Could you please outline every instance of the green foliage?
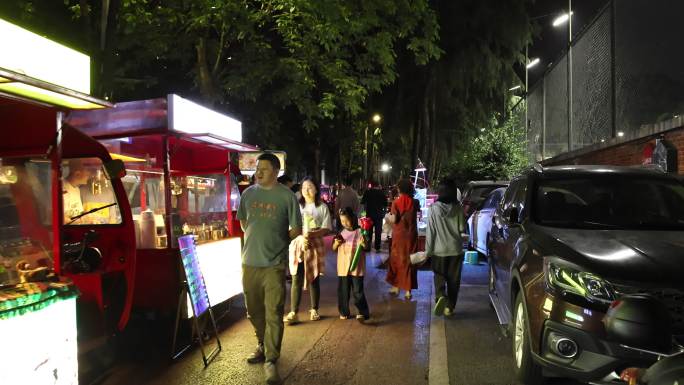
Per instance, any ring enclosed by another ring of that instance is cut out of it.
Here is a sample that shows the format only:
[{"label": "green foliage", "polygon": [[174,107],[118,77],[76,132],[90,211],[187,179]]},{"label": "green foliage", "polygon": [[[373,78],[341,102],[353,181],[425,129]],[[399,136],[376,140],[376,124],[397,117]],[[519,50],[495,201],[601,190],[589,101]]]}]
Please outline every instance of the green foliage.
[{"label": "green foliage", "polygon": [[522,109],[517,113],[512,115],[501,125],[497,125],[493,118],[489,125],[481,129],[481,133],[470,140],[464,150],[448,165],[446,174],[461,180],[479,180],[484,179],[507,180],[519,174],[528,164],[523,120]]}]

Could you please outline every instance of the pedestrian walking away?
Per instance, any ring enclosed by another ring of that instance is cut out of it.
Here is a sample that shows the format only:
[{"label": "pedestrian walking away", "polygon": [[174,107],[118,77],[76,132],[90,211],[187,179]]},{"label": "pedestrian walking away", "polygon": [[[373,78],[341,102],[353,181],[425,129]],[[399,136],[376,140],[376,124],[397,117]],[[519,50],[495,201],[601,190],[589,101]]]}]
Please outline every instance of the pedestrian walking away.
[{"label": "pedestrian walking away", "polygon": [[[352,180],[350,177],[346,177],[343,182],[342,188],[339,191],[336,199],[334,208],[335,212],[339,212],[339,210],[347,207],[351,207],[355,215],[359,215],[361,207],[357,191],[352,188]],[[341,225],[338,219],[337,225],[337,229],[342,229]]]},{"label": "pedestrian walking away", "polygon": [[390,255],[386,280],[393,287],[389,290],[391,294],[398,294],[400,289],[405,290],[405,299],[411,299],[411,289],[417,289],[417,273],[415,268],[410,262],[410,254],[416,250],[417,236],[417,213],[420,209],[420,205],[418,201],[413,198],[414,191],[413,186],[408,179],[403,179],[398,182],[399,195],[392,204],[391,211],[394,215],[395,221],[392,232],[392,246],[390,251]]},{"label": "pedestrian walking away", "polygon": [[302,196],[299,200],[299,207],[303,222],[303,233],[291,241],[289,248],[289,271],[292,276],[291,291],[291,310],[283,320],[289,324],[293,324],[299,321],[298,312],[301,299],[302,289],[308,289],[311,303],[309,311],[309,319],[316,322],[321,318],[318,312],[320,297],[320,276],[326,271],[324,266],[326,252],[324,244],[324,236],[328,235],[332,229],[330,212],[326,204],[320,200],[320,186],[311,178],[305,178],[301,184]]},{"label": "pedestrian walking away", "polygon": [[435,295],[436,303],[433,311],[434,315],[443,315],[448,316],[452,315],[457,301],[460,284],[463,260],[462,235],[465,230],[465,220],[462,206],[458,203],[456,185],[450,181],[444,181],[438,185],[438,199],[429,209],[426,237],[426,255],[431,258],[431,262],[434,275]]},{"label": "pedestrian walking away", "polygon": [[379,252],[381,248],[381,242],[382,228],[385,211],[387,204],[387,198],[377,182],[373,180],[369,182],[370,188],[365,191],[361,200],[361,202],[364,206],[367,216],[371,218],[374,224],[371,233],[369,237],[369,241],[374,239],[374,247],[376,252]]},{"label": "pedestrian walking away", "polygon": [[[365,249],[368,242],[362,234],[357,218],[351,207],[345,207],[338,212],[338,217],[344,229],[333,239],[332,250],[337,252],[338,298],[338,308],[341,319],[347,319],[351,317],[349,306],[349,300],[351,296],[358,311],[356,319],[361,322],[369,319],[370,315],[368,305],[364,291],[365,257]],[[356,266],[352,266],[352,261],[356,255],[358,259]]]},{"label": "pedestrian walking away", "polygon": [[294,193],[285,186],[276,182],[280,164],[278,158],[270,153],[265,153],[258,157],[255,179],[256,184],[246,189],[242,194],[237,215],[244,233],[244,246],[242,252],[243,275],[242,282],[248,317],[255,330],[257,341],[257,348],[247,359],[248,364],[263,363],[268,385],[281,383],[276,364],[280,354],[284,328],[283,319],[285,296],[285,276],[286,260],[290,241],[301,234],[302,222],[300,211]]}]

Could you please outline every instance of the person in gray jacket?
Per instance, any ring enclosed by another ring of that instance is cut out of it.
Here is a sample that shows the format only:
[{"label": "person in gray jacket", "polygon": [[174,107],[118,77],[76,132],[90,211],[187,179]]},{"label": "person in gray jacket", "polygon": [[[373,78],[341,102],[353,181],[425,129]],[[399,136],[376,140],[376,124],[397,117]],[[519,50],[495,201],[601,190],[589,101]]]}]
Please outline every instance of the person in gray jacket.
[{"label": "person in gray jacket", "polygon": [[426,255],[431,258],[432,269],[434,273],[434,281],[436,296],[436,304],[433,311],[435,315],[442,315],[449,316],[453,314],[457,299],[460,283],[463,258],[462,235],[465,231],[465,221],[463,209],[457,199],[456,186],[450,180],[439,183],[438,190],[438,200],[430,206],[429,211],[426,238]]}]

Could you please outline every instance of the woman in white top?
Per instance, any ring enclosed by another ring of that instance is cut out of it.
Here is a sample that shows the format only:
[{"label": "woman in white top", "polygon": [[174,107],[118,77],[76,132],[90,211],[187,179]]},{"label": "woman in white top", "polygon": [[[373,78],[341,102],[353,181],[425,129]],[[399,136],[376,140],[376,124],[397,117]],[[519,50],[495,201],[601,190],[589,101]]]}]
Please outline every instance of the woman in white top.
[{"label": "woman in white top", "polygon": [[285,316],[284,321],[289,324],[298,322],[297,314],[301,298],[302,288],[309,288],[311,303],[310,320],[315,321],[320,319],[318,312],[320,292],[319,276],[324,273],[325,256],[326,252],[323,237],[332,232],[331,217],[327,204],[321,202],[319,186],[311,178],[307,177],[302,181],[301,188],[302,196],[299,200],[303,226],[303,233],[292,241],[289,248],[289,268],[292,276],[291,297],[291,311]]}]

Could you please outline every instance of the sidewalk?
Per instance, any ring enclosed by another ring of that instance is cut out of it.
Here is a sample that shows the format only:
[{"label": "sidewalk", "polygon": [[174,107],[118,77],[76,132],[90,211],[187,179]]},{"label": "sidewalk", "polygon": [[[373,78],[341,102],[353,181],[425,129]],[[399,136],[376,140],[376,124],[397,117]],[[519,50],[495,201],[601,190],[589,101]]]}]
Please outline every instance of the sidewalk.
[{"label": "sidewalk", "polygon": [[[365,287],[372,318],[363,325],[354,320],[340,320],[337,311],[336,295],[337,283],[335,254],[329,251],[326,261],[326,273],[321,282],[321,320],[317,322],[308,321],[308,292],[303,294],[300,316],[301,324],[286,326],[281,357],[278,364],[279,370],[286,384],[428,384],[429,350],[429,339],[431,315],[432,273],[426,270],[418,271],[419,289],[413,292],[413,300],[391,296],[388,292],[389,287],[384,281],[386,270],[379,268],[381,254],[371,253],[367,254],[367,271]],[[220,339],[224,349],[208,367],[204,369],[198,345],[176,361],[170,361],[162,340],[151,352],[142,352],[117,366],[101,384],[166,384],[170,385],[211,384],[265,384],[261,365],[247,365],[245,359],[256,343],[251,326],[245,317],[245,308],[241,298],[235,298],[229,314],[221,321]],[[289,299],[285,309],[289,309]]]}]

